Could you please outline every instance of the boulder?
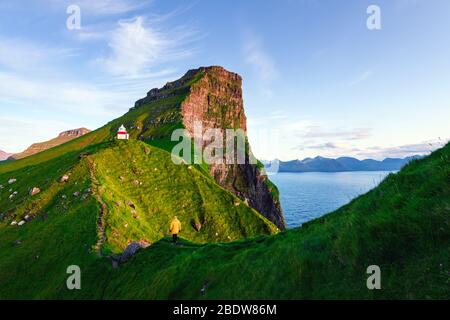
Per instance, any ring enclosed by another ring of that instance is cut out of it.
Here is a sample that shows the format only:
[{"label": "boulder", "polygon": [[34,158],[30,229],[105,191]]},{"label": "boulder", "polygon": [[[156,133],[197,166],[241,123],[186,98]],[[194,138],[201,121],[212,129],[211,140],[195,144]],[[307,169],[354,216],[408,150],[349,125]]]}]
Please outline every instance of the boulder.
[{"label": "boulder", "polygon": [[78,191],[76,192],[75,193],[74,191],[73,196],[76,197],[80,196],[80,192]]},{"label": "boulder", "polygon": [[69,181],[69,177],[68,175],[64,175],[60,178],[60,182],[63,183],[67,182]]},{"label": "boulder", "polygon": [[129,260],[132,256],[136,254],[139,249],[147,247],[145,246],[147,245],[141,242],[131,242],[133,243],[129,244],[119,259],[119,264],[123,263]]},{"label": "boulder", "polygon": [[194,222],[193,225],[194,229],[198,232],[200,231],[202,226],[200,222]]},{"label": "boulder", "polygon": [[27,222],[25,220],[21,220],[18,224],[18,226],[21,226],[25,224]]},{"label": "boulder", "polygon": [[35,187],[33,187],[30,191],[29,193],[31,197],[32,196],[39,194],[41,191],[39,188]]},{"label": "boulder", "polygon": [[8,180],[8,184],[12,184],[16,182],[18,180],[14,178],[12,178]]},{"label": "boulder", "polygon": [[128,205],[128,206],[134,209],[136,208],[133,202],[129,200],[125,203]]},{"label": "boulder", "polygon": [[22,241],[21,240],[17,240],[13,242],[13,246],[16,247],[22,244]]},{"label": "boulder", "polygon": [[13,226],[13,225],[17,225],[17,221],[15,220],[13,221],[12,221],[10,225]]},{"label": "boulder", "polygon": [[148,155],[152,152],[151,151],[150,148],[146,146],[144,149],[145,154]]}]

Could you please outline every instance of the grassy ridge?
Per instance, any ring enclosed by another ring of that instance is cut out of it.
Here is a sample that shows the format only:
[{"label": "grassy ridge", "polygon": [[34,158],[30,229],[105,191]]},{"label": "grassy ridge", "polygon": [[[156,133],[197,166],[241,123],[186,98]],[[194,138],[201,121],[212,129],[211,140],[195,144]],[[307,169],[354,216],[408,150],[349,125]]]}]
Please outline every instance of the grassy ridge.
[{"label": "grassy ridge", "polygon": [[[109,260],[98,257],[98,249],[105,256],[112,253],[121,253],[131,241],[145,240],[150,243],[156,242],[167,234],[168,225],[173,216],[177,215],[183,224],[182,236],[196,242],[232,241],[244,237],[277,232],[276,228],[268,221],[237,198],[217,185],[201,168],[173,164],[168,152],[141,142],[132,140],[125,142],[104,142],[82,150],[86,156],[79,158],[80,151],[68,153],[39,164],[0,174],[0,182],[6,186],[0,190],[1,219],[0,228],[0,298],[52,298],[61,296],[60,291],[65,292],[66,267],[73,264],[78,265],[84,270],[97,270],[97,265]],[[97,226],[101,203],[105,203],[103,230]],[[27,215],[34,219],[23,226],[10,226],[11,221],[21,221]],[[36,185],[42,191],[33,197],[28,194],[28,190]],[[197,232],[191,224],[197,221],[201,223],[201,229]],[[63,174],[70,175],[69,181],[65,183],[59,181]],[[14,199],[9,199],[10,189],[18,192]],[[18,181],[10,185],[6,181],[12,176]],[[105,239],[98,248],[99,238],[103,233]]]},{"label": "grassy ridge", "polygon": [[[425,159],[414,161],[397,174],[390,175],[380,186],[333,213],[311,222],[300,228],[272,236],[220,245],[214,244],[200,246],[187,243],[182,247],[174,247],[164,240],[139,253],[127,264],[113,271],[108,263],[99,261],[99,267],[104,273],[93,286],[103,290],[92,289],[91,292],[103,292],[95,298],[182,299],[270,299],[318,299],[322,298],[371,299],[449,299],[450,292],[450,144]],[[369,291],[366,286],[366,267],[373,264],[380,265],[382,272],[382,290]],[[69,293],[66,297],[83,297],[83,292]],[[205,296],[200,295],[200,290],[207,281],[208,285]],[[97,272],[88,272],[87,278],[94,280]]]},{"label": "grassy ridge", "polygon": [[[97,257],[91,250],[95,240],[95,210],[81,210],[81,204],[65,214],[50,211],[48,220],[37,219],[24,228],[10,228],[0,225],[0,298],[27,298],[123,299],[127,298],[148,299],[250,299],[295,299],[344,298],[449,299],[450,293],[450,144],[422,160],[416,160],[397,174],[390,175],[376,188],[335,212],[309,223],[298,229],[290,230],[274,236],[266,236],[224,244],[194,244],[186,242],[176,248],[164,239],[141,251],[128,262],[113,270],[109,259]],[[68,263],[80,265],[82,269],[82,291],[68,291],[65,287],[65,268]],[[382,272],[382,291],[369,291],[366,287],[366,267],[373,264],[380,265]],[[88,197],[82,208],[98,207],[97,203]],[[13,246],[12,242],[19,238],[23,240],[22,245]],[[207,283],[206,295],[202,296],[199,290]],[[79,166],[81,183],[85,167]],[[44,278],[36,280],[42,273]]]}]

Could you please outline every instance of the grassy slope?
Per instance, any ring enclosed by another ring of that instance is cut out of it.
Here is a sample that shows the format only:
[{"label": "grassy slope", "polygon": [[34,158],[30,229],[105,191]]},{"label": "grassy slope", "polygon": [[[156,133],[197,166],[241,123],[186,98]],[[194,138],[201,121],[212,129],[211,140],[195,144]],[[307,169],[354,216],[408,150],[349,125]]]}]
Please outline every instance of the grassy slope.
[{"label": "grassy slope", "polygon": [[[225,244],[210,244],[202,245],[185,242],[183,246],[174,247],[165,239],[140,252],[128,262],[114,270],[109,261],[92,253],[92,246],[96,243],[95,226],[97,204],[92,198],[72,200],[70,212],[60,213],[57,205],[48,211],[48,219],[38,218],[24,228],[10,228],[4,225],[0,226],[0,298],[76,298],[201,299],[200,289],[207,280],[209,284],[205,298],[240,298],[450,298],[450,144],[427,158],[413,162],[397,174],[391,175],[376,188],[335,212],[309,223],[302,227],[273,236],[266,236]],[[80,265],[82,272],[82,291],[65,290],[65,269],[69,263]],[[377,263],[382,269],[382,291],[370,291],[366,289],[366,266]],[[72,180],[83,184],[87,166],[81,165],[72,173]],[[78,185],[66,184],[64,192],[70,194]],[[22,244],[16,247],[11,244],[21,238]],[[98,156],[110,150],[99,151]]]},{"label": "grassy slope", "polygon": [[[0,190],[1,221],[0,226],[0,298],[34,298],[55,297],[55,293],[65,287],[65,269],[72,264],[79,265],[84,270],[93,268],[105,258],[98,257],[95,250],[98,239],[97,220],[101,204],[95,199],[98,194],[106,205],[105,224],[105,241],[102,247],[103,255],[122,252],[130,241],[146,240],[153,243],[165,235],[171,218],[176,214],[183,223],[182,236],[198,243],[209,241],[229,241],[244,237],[275,232],[275,227],[258,213],[247,206],[234,196],[221,188],[200,168],[173,165],[169,153],[138,141],[123,142],[105,142],[82,149],[91,155],[80,160],[78,152],[70,152],[45,162],[0,174],[0,182],[6,186]],[[27,214],[36,218],[21,227],[9,225],[12,220],[19,221]],[[197,219],[203,224],[200,232],[195,232],[190,222]],[[28,195],[28,189],[37,185],[42,192],[32,197]],[[64,174],[70,174],[69,183],[60,183],[59,178]],[[136,206],[135,218],[127,204],[130,199]],[[12,200],[8,199],[10,188],[19,194]],[[17,182],[9,186],[6,181],[11,177],[17,178]],[[142,185],[134,186],[133,180],[143,181]],[[80,192],[80,196],[74,196],[74,192]],[[95,191],[93,197],[88,189]]]},{"label": "grassy slope", "polygon": [[[201,299],[200,289],[207,280],[209,284],[205,298],[211,299],[280,298],[346,298],[449,299],[450,292],[450,144],[425,159],[414,161],[399,173],[391,175],[376,188],[335,212],[295,230],[291,230],[274,236],[226,244],[193,245],[188,243],[182,247],[173,247],[164,240],[139,253],[128,263],[115,270],[105,261],[98,261],[97,267],[88,271],[86,275],[86,292],[61,292],[62,297],[120,298]],[[382,291],[369,291],[366,287],[366,267],[373,264],[380,265],[382,272]]]}]

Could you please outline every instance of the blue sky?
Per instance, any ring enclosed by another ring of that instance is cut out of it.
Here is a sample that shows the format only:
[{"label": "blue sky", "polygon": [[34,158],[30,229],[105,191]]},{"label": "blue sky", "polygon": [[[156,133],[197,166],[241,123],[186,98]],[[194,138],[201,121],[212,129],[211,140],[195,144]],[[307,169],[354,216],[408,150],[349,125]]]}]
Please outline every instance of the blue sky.
[{"label": "blue sky", "polygon": [[[32,143],[55,137],[60,131],[78,127],[97,128],[125,112],[150,89],[181,77],[188,69],[210,65],[221,65],[240,74],[244,80],[244,100],[249,126],[249,136],[256,156],[265,159],[279,158],[285,160],[319,155],[333,157],[347,155],[363,158],[380,158],[424,153],[443,144],[449,138],[450,98],[450,2],[445,0],[352,0],[344,1],[322,0],[163,1],[117,0],[35,0],[13,1],[4,0],[0,4],[0,150],[19,152]],[[366,8],[373,3],[381,8],[381,30],[368,30]],[[81,30],[67,30],[67,6],[77,4],[81,10]]]}]

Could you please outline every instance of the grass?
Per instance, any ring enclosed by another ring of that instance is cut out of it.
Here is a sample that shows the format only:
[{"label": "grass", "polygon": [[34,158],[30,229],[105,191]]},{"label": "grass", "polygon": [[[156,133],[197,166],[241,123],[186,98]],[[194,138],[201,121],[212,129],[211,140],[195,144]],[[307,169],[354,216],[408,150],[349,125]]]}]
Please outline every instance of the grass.
[{"label": "grass", "polygon": [[[97,203],[89,198],[80,203],[65,214],[50,210],[48,220],[38,219],[21,228],[12,228],[3,224],[0,228],[0,298],[120,299],[347,299],[449,299],[450,292],[450,144],[422,160],[414,161],[397,174],[390,175],[376,188],[336,211],[301,227],[271,236],[261,236],[229,243],[209,244],[196,244],[184,240],[180,246],[171,245],[168,238],[161,239],[148,248],[141,251],[125,264],[114,270],[109,260],[95,255],[90,248],[96,242],[95,225]],[[72,263],[82,267],[82,291],[70,291],[65,288],[65,268]],[[382,290],[371,291],[366,288],[366,267],[373,264],[380,265],[382,272]],[[80,166],[79,174],[73,173],[74,179],[83,179],[86,167]],[[100,151],[97,157],[102,157],[116,148],[120,151],[122,146],[118,144],[111,150]],[[24,241],[16,248],[11,244],[19,238]],[[207,283],[206,295],[202,296],[199,290]],[[143,146],[137,143],[135,152]],[[99,165],[99,172],[106,169]],[[40,254],[39,260],[33,257]]]},{"label": "grass", "polygon": [[[80,138],[24,159],[0,165],[0,226],[0,299],[323,299],[449,299],[450,290],[450,144],[424,159],[413,161],[398,173],[390,175],[376,188],[336,211],[293,230],[278,233],[274,225],[214,181],[206,165],[174,165],[169,156],[174,142],[169,141],[170,132],[181,125],[178,109],[185,96],[181,93],[134,109],[103,127]],[[153,244],[114,270],[108,255],[122,252],[129,242],[143,240]],[[382,269],[382,290],[372,292],[366,288],[366,268],[374,263]],[[82,269],[82,291],[69,291],[66,287],[66,267],[77,264]],[[173,246],[167,236],[168,223],[175,214],[179,217],[183,225],[181,246]],[[129,127],[130,141],[112,141],[118,126],[122,123]],[[34,219],[23,226],[11,226],[10,222],[22,220],[27,215]],[[273,197],[278,197],[277,187],[266,180]],[[28,192],[32,187],[39,187],[42,191],[31,198]],[[70,174],[69,183],[60,183],[60,176]],[[200,232],[193,229],[194,222],[201,223]],[[206,285],[206,295],[200,295],[200,289]],[[9,178],[14,178],[18,181],[8,185]]]},{"label": "grass", "polygon": [[[169,299],[361,299],[449,299],[450,293],[450,144],[423,160],[414,161],[399,173],[391,175],[378,187],[335,212],[307,224],[301,228],[292,230],[273,236],[260,237],[228,244],[187,245],[179,248],[174,247],[164,240],[139,253],[126,265],[110,273],[107,279],[100,280],[99,285],[104,291],[98,298]],[[369,291],[366,286],[366,268],[373,264],[380,265],[382,272],[382,291]],[[200,290],[207,281],[208,285],[205,296],[200,295]],[[109,266],[104,264],[104,270],[109,270]]]}]

